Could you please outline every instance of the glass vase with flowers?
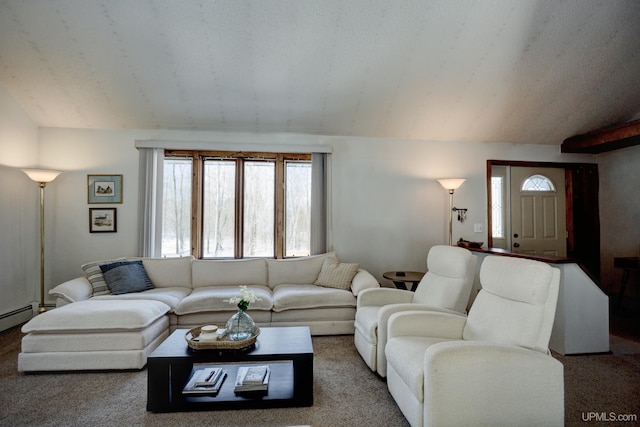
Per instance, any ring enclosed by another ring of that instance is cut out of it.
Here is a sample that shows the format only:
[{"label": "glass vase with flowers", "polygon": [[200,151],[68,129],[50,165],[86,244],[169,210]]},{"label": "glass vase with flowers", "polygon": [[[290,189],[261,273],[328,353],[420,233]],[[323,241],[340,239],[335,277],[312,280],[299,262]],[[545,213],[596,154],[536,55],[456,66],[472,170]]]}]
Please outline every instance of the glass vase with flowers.
[{"label": "glass vase with flowers", "polygon": [[232,341],[242,341],[251,337],[256,333],[258,329],[253,320],[246,312],[252,302],[261,301],[261,298],[257,297],[253,291],[249,289],[244,285],[240,286],[241,292],[241,297],[234,297],[224,301],[237,305],[238,310],[227,322],[225,326],[228,339]]}]

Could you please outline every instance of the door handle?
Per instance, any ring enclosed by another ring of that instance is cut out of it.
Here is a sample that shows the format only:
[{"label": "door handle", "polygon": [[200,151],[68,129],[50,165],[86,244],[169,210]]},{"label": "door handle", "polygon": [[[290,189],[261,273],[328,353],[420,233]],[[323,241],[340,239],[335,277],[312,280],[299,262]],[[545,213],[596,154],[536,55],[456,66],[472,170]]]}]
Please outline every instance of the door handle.
[{"label": "door handle", "polygon": [[520,244],[516,242],[517,243],[515,243],[512,245],[516,248],[519,248],[520,246]]}]

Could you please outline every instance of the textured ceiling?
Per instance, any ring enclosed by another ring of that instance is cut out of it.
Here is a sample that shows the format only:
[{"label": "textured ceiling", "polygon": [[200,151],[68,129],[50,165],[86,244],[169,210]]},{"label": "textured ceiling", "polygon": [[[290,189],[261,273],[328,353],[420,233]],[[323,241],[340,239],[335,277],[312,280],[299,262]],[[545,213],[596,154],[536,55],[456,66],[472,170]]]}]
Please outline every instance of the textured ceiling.
[{"label": "textured ceiling", "polygon": [[565,137],[635,118],[640,111],[640,2],[633,0],[411,0],[204,0],[200,1],[152,0],[0,0],[0,82],[39,126],[85,128],[154,128],[265,132],[283,132],[428,140],[473,141],[560,144]]}]

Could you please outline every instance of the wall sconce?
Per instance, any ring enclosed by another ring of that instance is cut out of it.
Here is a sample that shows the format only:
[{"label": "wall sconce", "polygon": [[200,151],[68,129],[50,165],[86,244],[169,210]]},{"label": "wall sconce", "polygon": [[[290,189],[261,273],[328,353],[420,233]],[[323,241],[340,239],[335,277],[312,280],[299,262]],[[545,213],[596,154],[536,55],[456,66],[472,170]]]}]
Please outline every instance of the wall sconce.
[{"label": "wall sconce", "polygon": [[466,217],[466,213],[467,209],[462,209],[454,208],[453,203],[453,196],[455,189],[459,188],[466,179],[462,178],[450,178],[446,179],[438,179],[438,181],[443,187],[449,191],[450,198],[449,215],[449,245],[452,246],[453,212],[458,210],[458,220],[462,222]]},{"label": "wall sconce", "polygon": [[21,169],[31,179],[39,184],[40,190],[40,300],[39,313],[45,312],[46,310],[44,299],[44,229],[44,190],[47,183],[52,181],[61,173],[60,171],[39,169]]}]

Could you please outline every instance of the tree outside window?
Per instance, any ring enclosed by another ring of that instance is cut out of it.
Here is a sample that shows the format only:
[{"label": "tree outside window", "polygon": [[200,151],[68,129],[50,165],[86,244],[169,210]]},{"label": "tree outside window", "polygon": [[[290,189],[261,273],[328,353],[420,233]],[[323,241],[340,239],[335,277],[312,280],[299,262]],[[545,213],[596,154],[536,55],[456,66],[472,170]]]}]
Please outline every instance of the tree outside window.
[{"label": "tree outside window", "polygon": [[311,166],[310,155],[300,154],[196,152],[169,151],[165,154],[162,247],[162,256],[181,256],[191,253],[198,258],[289,257],[310,255],[311,214]]}]

